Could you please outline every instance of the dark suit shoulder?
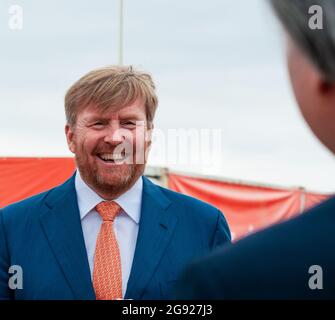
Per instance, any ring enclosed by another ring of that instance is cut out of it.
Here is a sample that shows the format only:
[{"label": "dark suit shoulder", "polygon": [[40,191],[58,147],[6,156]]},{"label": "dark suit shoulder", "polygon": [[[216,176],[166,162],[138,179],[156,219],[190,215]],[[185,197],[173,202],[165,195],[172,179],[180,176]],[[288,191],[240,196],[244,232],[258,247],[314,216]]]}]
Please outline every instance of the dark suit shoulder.
[{"label": "dark suit shoulder", "polygon": [[24,215],[25,213],[34,211],[39,208],[41,204],[47,196],[52,190],[52,189],[41,193],[22,200],[11,204],[5,207],[0,209],[5,218],[10,218],[10,217],[14,218],[18,216]]},{"label": "dark suit shoulder", "polygon": [[[188,272],[188,276],[192,278],[194,285],[193,292],[203,286],[205,289],[202,298],[230,298],[234,299],[247,298],[265,299],[278,298],[307,298],[335,296],[335,281],[331,280],[335,272],[335,257],[333,253],[335,245],[335,240],[333,236],[335,232],[335,197],[293,219],[256,233],[224,248],[220,251],[197,263]],[[324,273],[324,278],[328,280],[327,287],[320,293],[309,289],[308,282],[311,275],[309,271],[311,266],[322,266]],[[214,279],[209,276],[215,274]]]},{"label": "dark suit shoulder", "polygon": [[271,250],[271,252],[281,252],[285,247],[298,249],[302,246],[313,246],[317,243],[321,243],[325,244],[335,241],[328,237],[335,232],[335,197],[334,197],[309,210],[302,214],[290,220],[273,226],[256,233],[237,242],[234,246],[235,250],[249,250],[254,247],[257,247],[256,252],[261,251],[265,253]]},{"label": "dark suit shoulder", "polygon": [[223,242],[230,241],[231,238],[228,224],[222,212],[213,206],[205,202],[184,194],[179,193],[154,184],[146,178],[144,178],[144,193],[149,191],[152,201],[156,201],[156,199],[165,199],[162,203],[169,208],[169,213],[176,215],[182,225],[187,225],[189,230],[197,230],[199,238],[203,234],[203,237],[211,240],[211,245],[215,246]]}]

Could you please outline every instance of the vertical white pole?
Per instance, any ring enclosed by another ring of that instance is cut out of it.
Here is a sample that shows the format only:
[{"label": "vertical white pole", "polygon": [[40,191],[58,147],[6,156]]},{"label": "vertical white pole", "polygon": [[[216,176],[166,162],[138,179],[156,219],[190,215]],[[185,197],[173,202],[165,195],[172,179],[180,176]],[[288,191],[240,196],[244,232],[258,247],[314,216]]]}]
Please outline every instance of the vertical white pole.
[{"label": "vertical white pole", "polygon": [[119,7],[120,5],[119,20],[119,59],[118,63],[120,66],[123,65],[123,0],[120,0]]}]

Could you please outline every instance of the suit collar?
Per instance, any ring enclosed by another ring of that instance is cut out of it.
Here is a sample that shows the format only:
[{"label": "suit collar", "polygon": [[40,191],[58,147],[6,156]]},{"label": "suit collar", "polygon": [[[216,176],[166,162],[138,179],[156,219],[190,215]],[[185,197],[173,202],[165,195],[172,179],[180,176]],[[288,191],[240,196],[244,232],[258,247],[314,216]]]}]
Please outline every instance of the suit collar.
[{"label": "suit collar", "polygon": [[[52,190],[46,197],[40,217],[40,221],[51,248],[73,292],[76,299],[96,299],[92,283],[80,218],[75,187],[75,174],[70,179],[60,186]],[[157,268],[162,257],[172,237],[177,221],[177,216],[170,211],[171,203],[159,187],[150,182],[147,178],[143,177],[143,188],[141,210],[141,216],[139,224],[139,230],[133,262],[126,292],[125,299],[139,299]]]},{"label": "suit collar", "polygon": [[164,253],[172,237],[177,221],[177,216],[170,211],[171,201],[165,195],[160,188],[150,182],[147,178],[143,177],[143,191],[141,217],[137,242],[132,267],[125,296],[126,299],[140,299],[147,285],[155,272]]},{"label": "suit collar", "polygon": [[81,224],[74,183],[75,176],[74,175],[62,185],[50,191],[46,197],[40,218],[40,221],[50,246],[73,292],[76,299],[95,299],[94,290],[92,284],[87,256]]},{"label": "suit collar", "polygon": [[[143,184],[141,176],[135,183],[132,187],[123,194],[114,200],[132,220],[138,224],[140,219],[141,207]],[[79,170],[78,172],[77,170],[75,178],[75,190],[76,188],[77,199],[80,215],[81,220],[85,218],[85,217],[90,211],[94,209],[96,205],[105,200],[101,197],[82,180]]]}]

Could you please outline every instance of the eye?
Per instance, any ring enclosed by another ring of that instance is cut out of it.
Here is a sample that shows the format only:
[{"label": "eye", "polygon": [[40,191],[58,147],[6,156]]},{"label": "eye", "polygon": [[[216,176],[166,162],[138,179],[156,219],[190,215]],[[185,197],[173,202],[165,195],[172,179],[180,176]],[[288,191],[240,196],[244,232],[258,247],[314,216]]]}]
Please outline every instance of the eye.
[{"label": "eye", "polygon": [[132,129],[136,127],[136,121],[130,120],[125,120],[127,121],[122,121],[121,124],[121,126],[128,129]]},{"label": "eye", "polygon": [[104,123],[100,121],[98,121],[94,123],[90,126],[95,129],[100,129],[104,127]]}]

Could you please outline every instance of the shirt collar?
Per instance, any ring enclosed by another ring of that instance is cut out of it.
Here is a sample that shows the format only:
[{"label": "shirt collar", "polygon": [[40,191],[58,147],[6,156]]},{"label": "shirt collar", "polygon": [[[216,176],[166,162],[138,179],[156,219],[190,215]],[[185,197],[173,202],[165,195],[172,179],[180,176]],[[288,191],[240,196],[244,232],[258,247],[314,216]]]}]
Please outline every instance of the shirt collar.
[{"label": "shirt collar", "polygon": [[[117,198],[113,200],[119,205],[128,216],[138,224],[140,219],[142,198],[143,181],[141,176],[130,189]],[[103,201],[106,201],[87,185],[81,177],[80,172],[77,170],[75,177],[75,187],[77,195],[77,198],[80,215],[81,220],[83,220],[87,214],[93,210],[96,206],[98,204]]]}]

